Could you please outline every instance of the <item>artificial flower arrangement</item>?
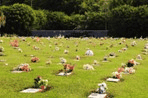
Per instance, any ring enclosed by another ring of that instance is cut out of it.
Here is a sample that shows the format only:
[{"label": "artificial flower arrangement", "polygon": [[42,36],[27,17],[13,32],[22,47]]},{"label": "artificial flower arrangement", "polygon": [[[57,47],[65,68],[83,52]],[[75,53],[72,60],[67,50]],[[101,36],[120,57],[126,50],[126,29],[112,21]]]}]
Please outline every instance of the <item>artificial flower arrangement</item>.
[{"label": "artificial flower arrangement", "polygon": [[96,93],[103,94],[105,94],[107,89],[108,89],[106,83],[104,82],[97,85],[100,87],[96,90]]},{"label": "artificial flower arrangement", "polygon": [[55,50],[58,51],[59,51],[59,47],[55,47]]},{"label": "artificial flower arrangement", "polygon": [[35,40],[33,41],[39,42],[40,40],[40,38],[38,37],[33,39]]},{"label": "artificial flower arrangement", "polygon": [[18,48],[19,53],[20,52],[23,52],[21,48]]},{"label": "artificial flower arrangement", "polygon": [[4,48],[2,47],[0,47],[0,52],[3,52],[4,50]]},{"label": "artificial flower arrangement", "polygon": [[121,79],[122,77],[122,73],[120,72],[119,74],[117,71],[112,73],[112,77],[116,79]]},{"label": "artificial flower arrangement", "polygon": [[21,64],[16,68],[14,68],[14,71],[24,71],[28,72],[32,70],[31,69],[29,65],[30,64],[24,63],[26,64]]},{"label": "artificial flower arrangement", "polygon": [[92,50],[88,49],[85,53],[85,55],[89,56],[93,56],[94,54]]},{"label": "artificial flower arrangement", "polygon": [[93,64],[96,65],[98,65],[100,63],[96,60],[94,60]]},{"label": "artificial flower arrangement", "polygon": [[0,40],[0,43],[3,43],[3,40]]},{"label": "artificial flower arrangement", "polygon": [[51,60],[46,61],[46,64],[48,65],[52,64]]},{"label": "artificial flower arrangement", "polygon": [[74,69],[75,65],[71,66],[70,64],[66,64],[62,65],[64,66],[64,72],[65,74],[68,73],[72,72]]},{"label": "artificial flower arrangement", "polygon": [[48,84],[48,80],[46,79],[47,80],[43,79],[41,78],[43,77],[39,76],[38,77],[34,79],[34,87],[37,88],[41,88],[43,90],[47,89]]},{"label": "artificial flower arrangement", "polygon": [[31,62],[38,62],[39,60],[39,58],[35,57],[34,56],[31,60]]},{"label": "artificial flower arrangement", "polygon": [[41,48],[34,46],[33,47],[34,50],[39,50]]},{"label": "artificial flower arrangement", "polygon": [[16,47],[20,46],[19,45],[17,40],[15,40],[9,44],[11,44],[11,46]]},{"label": "artificial flower arrangement", "polygon": [[137,62],[133,59],[132,59],[128,61],[127,66],[128,67],[133,67],[135,65],[141,64]]},{"label": "artificial flower arrangement", "polygon": [[134,40],[131,44],[131,46],[133,46],[137,45],[135,41]]},{"label": "artificial flower arrangement", "polygon": [[64,54],[68,54],[70,52],[68,50],[64,50]]},{"label": "artificial flower arrangement", "polygon": [[76,58],[76,60],[80,60],[80,56],[77,55]]},{"label": "artificial flower arrangement", "polygon": [[60,58],[61,63],[64,64],[68,61],[66,59],[62,57],[63,58]]},{"label": "artificial flower arrangement", "polygon": [[90,64],[85,64],[84,66],[83,64],[83,69],[88,70],[94,70],[93,66],[89,65]]},{"label": "artificial flower arrangement", "polygon": [[131,67],[129,68],[130,67],[125,67],[125,71],[123,72],[128,73],[130,74],[135,73],[135,69]]},{"label": "artificial flower arrangement", "polygon": [[134,73],[135,73],[135,69],[132,67],[125,67],[128,65],[122,65],[122,67],[120,68],[118,68],[118,73],[121,73],[122,72],[126,74],[127,73],[131,74]]},{"label": "artificial flower arrangement", "polygon": [[142,59],[141,55],[137,55],[137,60],[142,60]]},{"label": "artificial flower arrangement", "polygon": [[5,56],[5,54],[1,52],[0,51],[0,56]]}]

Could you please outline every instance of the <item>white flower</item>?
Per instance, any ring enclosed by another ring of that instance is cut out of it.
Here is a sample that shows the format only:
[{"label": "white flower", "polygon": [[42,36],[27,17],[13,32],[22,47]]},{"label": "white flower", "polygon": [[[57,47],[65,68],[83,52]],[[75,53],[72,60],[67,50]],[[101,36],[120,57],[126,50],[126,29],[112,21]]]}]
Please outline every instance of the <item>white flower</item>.
[{"label": "white flower", "polygon": [[55,50],[58,51],[59,49],[59,47],[55,47]]},{"label": "white flower", "polygon": [[67,62],[68,61],[64,58],[60,58],[62,64]]},{"label": "white flower", "polygon": [[99,87],[102,86],[106,89],[108,89],[107,86],[105,82],[98,84]]},{"label": "white flower", "polygon": [[89,56],[93,56],[94,54],[92,50],[88,49],[85,54]]},{"label": "white flower", "polygon": [[19,52],[23,52],[22,49],[19,48],[18,50]]},{"label": "white flower", "polygon": [[64,53],[67,54],[70,52],[68,50],[64,50]]},{"label": "white flower", "polygon": [[3,43],[3,40],[0,40],[0,43]]},{"label": "white flower", "polygon": [[83,69],[88,70],[94,70],[93,66],[89,65],[90,64],[85,64],[84,66],[83,64]]}]

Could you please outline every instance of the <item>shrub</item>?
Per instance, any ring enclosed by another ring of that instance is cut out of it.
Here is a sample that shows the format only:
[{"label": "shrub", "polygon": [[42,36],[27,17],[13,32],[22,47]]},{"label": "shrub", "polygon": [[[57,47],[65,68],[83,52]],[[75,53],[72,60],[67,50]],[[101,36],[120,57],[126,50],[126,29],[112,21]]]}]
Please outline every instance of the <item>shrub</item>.
[{"label": "shrub", "polygon": [[6,21],[6,17],[5,16],[3,13],[3,12],[0,11],[0,29],[1,27],[1,26],[5,26]]},{"label": "shrub", "polygon": [[46,25],[47,21],[47,16],[44,12],[44,10],[34,10],[34,11],[36,15],[36,20],[34,25],[34,29],[41,29]]},{"label": "shrub", "polygon": [[144,7],[135,7],[127,5],[123,5],[121,6],[120,6],[116,8],[112,9],[112,10],[110,13],[109,29],[111,31],[110,34],[111,35],[121,37],[132,37],[136,36],[139,37],[143,35],[143,34],[139,32],[143,32],[142,28],[146,22],[146,18],[144,18],[144,16],[146,13],[146,6]]},{"label": "shrub", "polygon": [[74,15],[69,16],[71,17],[71,23],[72,29],[80,30],[85,28],[84,24],[85,22],[85,15],[76,14]]},{"label": "shrub", "polygon": [[90,30],[105,30],[106,15],[106,14],[102,12],[97,13],[99,12],[87,12],[89,13],[85,13],[85,17],[86,23],[85,21],[86,26],[85,29]]},{"label": "shrub", "polygon": [[63,12],[58,12],[54,11],[56,12],[48,12],[50,13],[46,12],[47,13],[48,13],[47,17],[48,21],[46,26],[45,29],[52,30],[65,30],[70,29],[70,24],[71,18]]},{"label": "shrub", "polygon": [[4,29],[4,32],[7,33],[13,34],[14,33],[20,35],[30,35],[30,32],[36,19],[36,16],[34,11],[30,6],[23,4],[15,4],[11,6],[2,6],[1,8],[4,13],[5,14],[7,18],[6,23],[6,25]]}]

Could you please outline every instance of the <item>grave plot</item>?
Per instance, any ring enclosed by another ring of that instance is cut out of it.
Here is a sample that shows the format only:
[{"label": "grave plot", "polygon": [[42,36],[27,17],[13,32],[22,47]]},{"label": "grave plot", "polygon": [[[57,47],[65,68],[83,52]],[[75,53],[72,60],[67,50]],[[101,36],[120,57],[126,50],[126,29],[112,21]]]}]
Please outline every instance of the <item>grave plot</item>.
[{"label": "grave plot", "polygon": [[64,65],[64,70],[59,70],[59,72],[55,75],[62,76],[68,76],[72,74],[73,74],[73,72],[75,65],[71,66],[70,64],[64,64],[63,67]]},{"label": "grave plot", "polygon": [[122,73],[114,72],[112,73],[112,77],[107,78],[106,81],[113,82],[119,82],[122,77]]},{"label": "grave plot", "polygon": [[24,63],[26,64],[21,64],[17,67],[12,70],[11,72],[14,73],[18,73],[27,72],[31,71],[31,69],[29,65],[30,64]]},{"label": "grave plot", "polygon": [[50,90],[52,87],[48,85],[48,80],[46,79],[47,80],[43,79],[41,78],[43,77],[39,76],[38,77],[34,79],[34,86],[20,91],[22,93],[31,93],[44,92]]},{"label": "grave plot", "polygon": [[88,64],[84,64],[86,65],[83,65],[83,69],[86,70],[94,70],[93,66]]},{"label": "grave plot", "polygon": [[90,92],[92,93],[87,97],[90,98],[113,98],[113,94],[112,96],[111,94],[107,92],[107,88],[108,90],[106,83],[105,82],[98,84],[99,87],[95,90]]}]

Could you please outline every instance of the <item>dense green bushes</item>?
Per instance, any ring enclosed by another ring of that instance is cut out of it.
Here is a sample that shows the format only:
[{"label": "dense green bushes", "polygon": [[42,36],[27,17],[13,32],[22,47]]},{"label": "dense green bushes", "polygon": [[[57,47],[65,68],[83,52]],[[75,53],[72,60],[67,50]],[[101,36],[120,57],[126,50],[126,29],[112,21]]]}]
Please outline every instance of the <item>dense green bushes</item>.
[{"label": "dense green bushes", "polygon": [[109,25],[110,35],[117,36],[123,37],[122,36],[128,37],[132,37],[137,36],[137,37],[144,36],[148,35],[148,34],[143,32],[146,30],[143,30],[144,23],[147,28],[146,23],[148,23],[146,17],[147,17],[146,12],[147,6],[135,7],[127,5],[123,5],[118,7],[111,10],[111,11],[109,15],[110,17],[110,21],[108,23]]},{"label": "dense green bushes", "polygon": [[71,19],[71,18],[63,12],[49,12],[47,13],[46,11],[47,15],[47,19],[48,21],[44,29],[51,30],[64,30],[71,29],[71,21],[70,23]]},{"label": "dense green bushes", "polygon": [[[16,4],[9,6],[2,6],[0,7],[4,14],[7,18],[5,27],[2,27],[1,30],[2,32],[7,33],[13,34],[14,33],[20,35],[27,35],[31,34],[31,30],[44,30],[42,29],[49,30],[71,30],[75,29],[82,30],[103,30],[107,29],[110,31],[109,35],[112,36],[129,37],[138,36],[136,37],[144,36],[148,36],[148,8],[146,5],[136,7],[128,5],[124,5],[118,6],[109,10],[109,5],[112,3],[105,4],[102,0],[102,3],[100,0],[100,6],[96,5],[99,3],[92,4],[94,3],[91,4],[91,2],[87,3],[79,7],[81,8],[83,7],[84,9],[78,11],[82,11],[83,14],[74,14],[68,15],[63,12],[54,11],[54,12],[46,10],[35,10],[30,7],[30,6],[23,4]],[[98,9],[94,10],[88,6],[89,3]],[[121,4],[125,2],[120,2]]]},{"label": "dense green bushes", "polygon": [[36,20],[36,16],[34,11],[30,6],[23,4],[15,4],[11,6],[2,6],[1,9],[3,11],[7,18],[6,22],[6,26],[2,29],[3,31],[3,32],[12,34],[14,33],[20,35],[29,35],[33,25]]},{"label": "dense green bushes", "polygon": [[35,23],[33,27],[33,29],[37,29],[38,30],[44,28],[45,24],[46,26],[47,20],[47,16],[44,10],[34,10],[34,11],[36,15],[36,19]]},{"label": "dense green bushes", "polygon": [[0,29],[1,27],[1,26],[5,26],[6,20],[6,18],[2,11],[0,11]]}]

